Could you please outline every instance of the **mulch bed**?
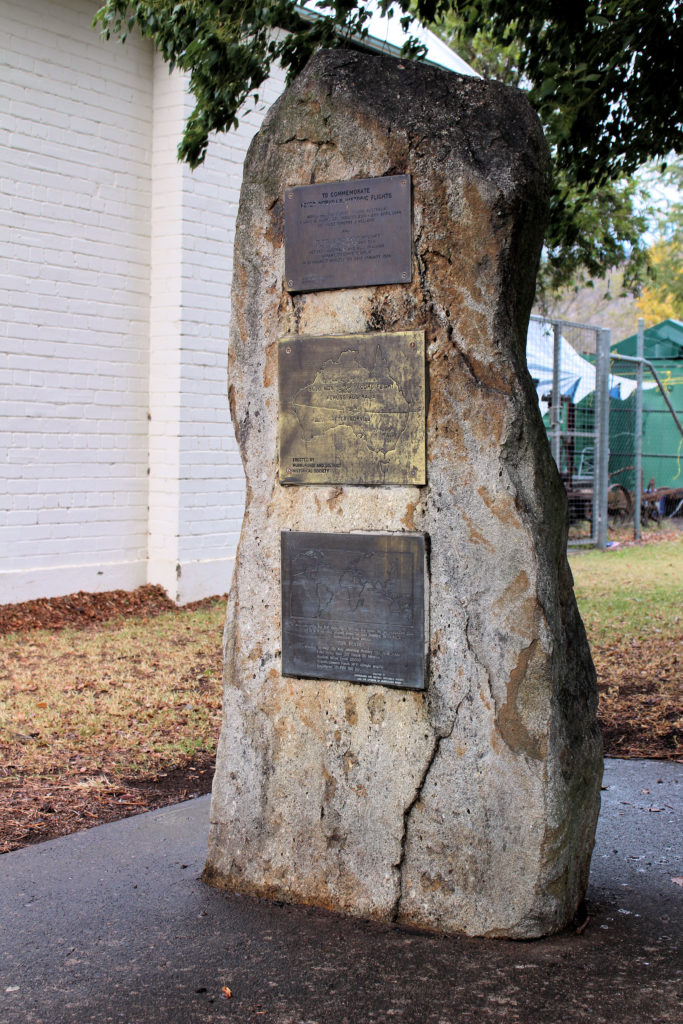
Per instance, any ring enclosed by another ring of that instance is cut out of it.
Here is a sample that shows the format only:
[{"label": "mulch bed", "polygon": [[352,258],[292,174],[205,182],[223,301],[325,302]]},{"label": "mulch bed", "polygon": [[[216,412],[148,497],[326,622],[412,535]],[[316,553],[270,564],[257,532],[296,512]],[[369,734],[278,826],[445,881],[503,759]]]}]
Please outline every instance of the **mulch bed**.
[{"label": "mulch bed", "polygon": [[592,652],[597,672],[600,700],[598,716],[602,732],[605,754],[612,757],[662,759],[680,761],[683,757],[683,736],[681,708],[681,680],[683,676],[683,644],[680,637],[647,639],[593,645]]},{"label": "mulch bed", "polygon": [[0,807],[0,854],[39,842],[67,835],[88,828],[193,798],[210,792],[215,766],[215,756],[201,754],[184,766],[145,778],[119,779],[103,788],[91,789],[84,787],[81,791],[73,779],[32,779],[25,784],[10,788],[0,788],[3,803]]},{"label": "mulch bed", "polygon": [[149,584],[132,591],[115,590],[103,593],[91,593],[81,592],[61,597],[39,599],[15,604],[0,605],[0,636],[12,632],[23,632],[38,629],[88,628],[109,620],[137,615],[144,620],[164,612],[173,611],[179,614],[211,604],[215,601],[215,597],[205,599],[182,606],[175,605],[161,586]]},{"label": "mulch bed", "polygon": [[[21,786],[0,789],[0,853],[6,852],[135,814],[176,803],[211,792],[216,757],[202,752],[180,767],[143,777],[117,779],[96,788],[80,787],[71,779],[33,779]],[[102,593],[80,592],[65,596],[0,606],[0,635],[36,630],[89,629],[104,623],[136,616],[144,621],[169,611],[181,616],[192,610],[213,604],[217,598],[213,597],[180,606],[171,601],[161,586],[145,585],[131,592],[118,590]],[[0,782],[4,770],[0,767]]]}]

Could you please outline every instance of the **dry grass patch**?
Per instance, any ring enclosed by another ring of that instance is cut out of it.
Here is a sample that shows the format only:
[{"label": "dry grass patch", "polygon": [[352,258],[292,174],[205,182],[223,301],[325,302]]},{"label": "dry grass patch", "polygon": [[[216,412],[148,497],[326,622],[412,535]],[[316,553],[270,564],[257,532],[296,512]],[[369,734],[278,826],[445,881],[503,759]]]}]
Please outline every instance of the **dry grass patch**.
[{"label": "dry grass patch", "polygon": [[54,834],[54,814],[70,793],[78,798],[82,817],[102,820],[101,805],[117,805],[119,817],[147,804],[144,787],[192,763],[196,768],[198,789],[206,789],[199,776],[210,772],[220,724],[221,684],[221,639],[225,601],[221,599],[198,611],[163,613],[150,620],[116,620],[91,629],[7,634],[0,642],[0,851],[18,845],[7,838],[8,831],[23,832],[23,841]]}]

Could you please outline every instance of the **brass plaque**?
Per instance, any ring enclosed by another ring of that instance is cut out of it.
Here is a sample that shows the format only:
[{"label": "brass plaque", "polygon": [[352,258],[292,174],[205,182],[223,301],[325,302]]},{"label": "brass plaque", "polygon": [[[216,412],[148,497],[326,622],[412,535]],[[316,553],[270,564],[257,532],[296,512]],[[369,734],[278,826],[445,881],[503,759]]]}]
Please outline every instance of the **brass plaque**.
[{"label": "brass plaque", "polygon": [[424,623],[424,583],[425,561],[424,536],[413,534],[344,534],[281,532],[282,674],[288,676],[348,681],[414,689],[425,688]]},{"label": "brass plaque", "polygon": [[295,292],[406,282],[411,281],[411,175],[404,174],[288,188],[285,192],[285,276],[287,290]]},{"label": "brass plaque", "polygon": [[360,485],[423,485],[426,480],[425,457],[426,431],[424,331],[312,337],[290,335],[279,342],[279,476],[281,484],[342,483]]}]

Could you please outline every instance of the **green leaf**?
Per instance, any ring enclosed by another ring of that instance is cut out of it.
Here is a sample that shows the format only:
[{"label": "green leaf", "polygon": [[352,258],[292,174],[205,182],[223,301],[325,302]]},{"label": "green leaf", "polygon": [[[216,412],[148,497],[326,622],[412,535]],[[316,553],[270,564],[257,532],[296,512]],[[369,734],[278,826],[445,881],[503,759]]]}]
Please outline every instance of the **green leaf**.
[{"label": "green leaf", "polygon": [[553,78],[546,78],[538,89],[534,89],[534,96],[538,99],[542,99],[557,89],[557,81]]}]

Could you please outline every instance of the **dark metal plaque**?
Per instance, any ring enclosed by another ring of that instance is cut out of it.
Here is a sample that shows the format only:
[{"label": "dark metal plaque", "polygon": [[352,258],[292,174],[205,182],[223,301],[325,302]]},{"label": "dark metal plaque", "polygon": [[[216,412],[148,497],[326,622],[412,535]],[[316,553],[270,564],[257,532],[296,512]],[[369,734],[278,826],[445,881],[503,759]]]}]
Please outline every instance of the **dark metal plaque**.
[{"label": "dark metal plaque", "polygon": [[395,283],[406,283],[411,280],[411,176],[406,174],[288,188],[285,192],[285,274],[287,290],[296,292]]},{"label": "dark metal plaque", "polygon": [[339,680],[414,689],[425,688],[424,631],[424,536],[413,534],[336,534],[297,532],[281,532],[282,672],[286,676]]},{"label": "dark metal plaque", "polygon": [[279,478],[281,484],[344,483],[358,485],[423,485],[426,479],[425,458],[426,431],[424,331],[411,331],[318,337],[288,336],[279,342]]}]

